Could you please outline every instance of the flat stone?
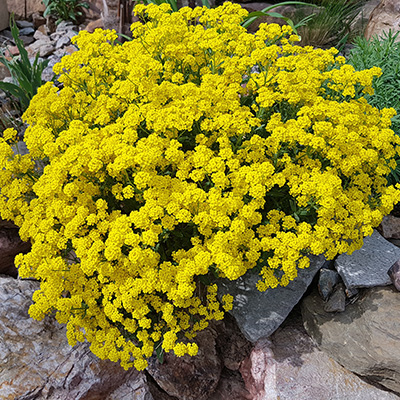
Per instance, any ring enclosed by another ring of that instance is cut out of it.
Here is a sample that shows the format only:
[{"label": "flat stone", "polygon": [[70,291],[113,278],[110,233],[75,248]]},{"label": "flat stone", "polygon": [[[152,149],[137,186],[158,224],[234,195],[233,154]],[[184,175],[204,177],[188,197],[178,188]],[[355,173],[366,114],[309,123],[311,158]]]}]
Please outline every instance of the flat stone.
[{"label": "flat stone", "polygon": [[26,46],[27,46],[34,42],[34,38],[31,36],[20,36],[19,38],[21,39],[25,47]]},{"label": "flat stone", "polygon": [[40,57],[46,57],[50,55],[54,52],[55,49],[53,45],[51,44],[47,44],[40,47],[39,52]]},{"label": "flat stone", "polygon": [[238,371],[242,362],[250,353],[253,345],[247,340],[241,332],[233,316],[227,313],[222,321],[215,321],[213,325],[218,334],[216,340],[217,350],[223,363],[224,367],[232,371]]},{"label": "flat stone", "polygon": [[35,32],[35,29],[32,27],[28,27],[26,28],[20,29],[19,34],[22,35],[26,35],[24,36],[31,35]]},{"label": "flat stone", "polygon": [[[301,306],[304,325],[308,333],[317,343],[320,349],[344,367],[371,382],[384,387],[400,396],[400,295],[393,286],[364,289],[356,302],[347,305],[344,312],[335,314],[324,312],[324,303],[316,290],[302,301]],[[345,399],[353,397],[342,397]]]},{"label": "flat stone", "polygon": [[37,29],[34,34],[33,36],[35,40],[42,40],[50,42],[50,37],[46,34],[41,31],[42,30]]},{"label": "flat stone", "polygon": [[29,150],[28,150],[25,142],[23,141],[19,141],[17,144],[12,146],[12,149],[15,155],[16,154],[25,155],[29,153]]},{"label": "flat stone", "polygon": [[252,400],[379,400],[399,400],[398,396],[379,389],[367,383],[343,367],[318,348],[314,340],[309,337],[302,325],[302,320],[291,313],[284,325],[275,332],[269,340],[263,339],[258,342],[249,357],[242,365],[240,370]]},{"label": "flat stone", "polygon": [[369,237],[364,238],[364,243],[361,249],[355,251],[350,255],[346,254],[342,254],[337,257],[335,264],[336,268],[348,289],[359,288],[364,288],[390,285],[391,281],[387,274],[388,269],[400,258],[400,249],[385,239],[376,231]]},{"label": "flat stone", "polygon": [[31,22],[24,20],[15,20],[17,27],[21,29],[28,28],[33,28],[34,26],[35,25]]},{"label": "flat stone", "polygon": [[324,263],[325,259],[323,256],[312,256],[310,259],[310,267],[305,269],[299,269],[297,278],[289,283],[286,287],[279,287],[262,292],[260,292],[256,289],[256,285],[260,278],[259,276],[249,271],[243,276],[234,281],[224,280],[219,283],[219,295],[230,294],[234,297],[233,308],[230,312],[235,318],[241,331],[248,340],[254,343],[261,338],[270,336],[281,324],[302,297],[318,271]]}]

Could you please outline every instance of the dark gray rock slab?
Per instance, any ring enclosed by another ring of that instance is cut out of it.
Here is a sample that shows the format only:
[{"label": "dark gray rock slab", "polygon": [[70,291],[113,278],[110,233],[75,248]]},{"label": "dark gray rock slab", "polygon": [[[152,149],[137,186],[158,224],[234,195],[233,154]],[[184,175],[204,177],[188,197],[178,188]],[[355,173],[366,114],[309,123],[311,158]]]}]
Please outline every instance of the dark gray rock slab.
[{"label": "dark gray rock slab", "polygon": [[364,239],[364,243],[361,249],[354,251],[351,255],[343,254],[337,257],[335,264],[337,270],[341,276],[345,284],[348,289],[373,287],[390,285],[391,281],[387,273],[388,269],[400,258],[400,248],[389,242],[375,230],[372,235]]},{"label": "dark gray rock slab", "polygon": [[326,302],[324,306],[324,310],[328,312],[341,312],[345,311],[346,299],[345,288],[343,283],[339,283],[339,284],[335,286],[334,290],[328,301]]},{"label": "dark gray rock slab", "polygon": [[248,340],[254,343],[261,338],[270,336],[278,328],[288,315],[293,308],[303,296],[314,277],[325,261],[324,256],[312,256],[310,259],[310,267],[306,269],[299,269],[297,278],[285,287],[279,287],[262,292],[260,292],[256,289],[256,285],[260,278],[257,274],[252,273],[249,271],[242,277],[234,281],[225,280],[219,283],[219,296],[228,293],[234,297],[233,308],[230,312],[235,318],[241,331]]},{"label": "dark gray rock slab", "polygon": [[344,367],[371,382],[384,387],[400,395],[400,293],[396,291],[394,286],[365,289],[360,293],[358,301],[346,306],[346,310],[341,313],[332,314],[324,311],[324,303],[316,290],[302,301],[301,306],[304,325],[308,333],[318,344],[319,348]]}]

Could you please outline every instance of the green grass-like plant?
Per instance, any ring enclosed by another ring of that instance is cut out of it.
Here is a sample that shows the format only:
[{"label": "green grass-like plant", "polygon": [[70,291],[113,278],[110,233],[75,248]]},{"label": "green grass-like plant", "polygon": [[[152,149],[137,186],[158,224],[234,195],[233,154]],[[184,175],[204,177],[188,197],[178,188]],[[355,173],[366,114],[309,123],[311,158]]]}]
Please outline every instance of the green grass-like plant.
[{"label": "green grass-like plant", "polygon": [[42,85],[42,72],[47,66],[50,60],[39,60],[39,54],[37,54],[32,65],[30,61],[27,50],[26,50],[22,41],[19,37],[19,30],[16,24],[13,15],[10,19],[11,32],[15,43],[19,51],[20,56],[15,56],[9,61],[4,54],[0,52],[0,62],[4,64],[8,69],[15,83],[4,82],[0,82],[0,89],[4,91],[8,97],[13,97],[19,100],[22,110],[23,111],[27,109],[31,100],[36,93],[38,88]]},{"label": "green grass-like plant", "polygon": [[86,1],[76,0],[42,0],[42,1],[46,8],[43,14],[45,17],[51,15],[57,18],[56,25],[63,21],[71,21],[78,24],[78,20],[83,16],[83,8],[89,9],[89,5]]},{"label": "green grass-like plant", "polygon": [[[298,33],[301,37],[301,45],[310,45],[316,47],[329,47],[334,46],[340,50],[350,39],[351,24],[356,17],[366,0],[308,0],[308,7],[313,6],[319,7],[311,12],[314,14],[312,19],[308,20],[306,25],[299,27]],[[310,13],[310,9],[302,6],[297,9],[292,18],[294,22],[304,20]]]}]

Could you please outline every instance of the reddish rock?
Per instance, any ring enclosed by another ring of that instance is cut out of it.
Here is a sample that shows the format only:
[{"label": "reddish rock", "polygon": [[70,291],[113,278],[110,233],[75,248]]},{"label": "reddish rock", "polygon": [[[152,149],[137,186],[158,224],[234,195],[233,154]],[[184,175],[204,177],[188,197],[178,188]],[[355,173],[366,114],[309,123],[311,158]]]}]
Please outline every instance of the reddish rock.
[{"label": "reddish rock", "polygon": [[[366,28],[364,34],[365,38],[369,39],[374,36],[381,36],[385,32],[387,33],[390,29],[394,33],[400,30],[400,2],[397,0],[381,0],[381,1],[371,14]],[[400,36],[399,36],[397,40],[400,40]]]},{"label": "reddish rock", "polygon": [[[269,339],[261,339],[256,345],[249,357],[242,365],[240,370],[248,390],[252,395],[251,400],[323,400],[327,399],[338,400],[350,399],[355,400],[395,400],[399,398],[395,395],[379,389],[366,383],[356,375],[348,371],[323,352],[319,350],[315,342],[308,336],[303,327],[301,317],[298,313],[292,313],[285,322]],[[321,303],[322,299],[317,295]]]},{"label": "reddish rock", "polygon": [[10,14],[14,12],[16,19],[24,19],[29,18],[32,14],[45,11],[45,7],[41,0],[23,0],[25,1],[17,0],[7,0],[8,10]]},{"label": "reddish rock", "polygon": [[43,35],[48,36],[48,30],[46,26],[47,25],[42,25],[38,27],[37,30],[38,31],[43,34]]},{"label": "reddish rock", "polygon": [[18,273],[16,268],[14,264],[14,259],[17,254],[22,253],[26,253],[30,250],[31,246],[29,242],[23,242],[20,238],[18,232],[18,228],[14,225],[8,221],[0,220],[0,274],[12,276],[17,277]]},{"label": "reddish rock", "polygon": [[217,388],[215,390],[207,400],[253,400],[253,398],[249,391],[246,389],[244,381],[239,371],[233,371],[225,368],[222,372]]},{"label": "reddish rock", "polygon": [[[335,314],[327,313],[323,310],[324,304],[319,295],[314,291],[302,301],[302,313],[305,327],[307,331],[316,341],[320,349],[347,369],[353,372],[367,380],[387,389],[400,395],[400,334],[399,330],[400,312],[399,292],[391,286],[387,287],[376,287],[363,291],[357,301],[352,304],[348,304],[344,312]],[[338,399],[354,399],[357,397],[347,396],[337,396]],[[377,395],[371,399],[382,399]]]},{"label": "reddish rock", "polygon": [[[0,62],[0,81],[2,81],[5,77],[9,77],[11,76],[9,70],[4,64]],[[9,57],[8,57],[8,58],[12,59]]]},{"label": "reddish rock", "polygon": [[6,51],[5,53],[6,57],[8,56],[10,57],[19,55],[19,50],[17,46],[8,46]]},{"label": "reddish rock", "polygon": [[33,24],[35,29],[37,29],[41,26],[46,24],[46,19],[39,13],[34,13],[32,14],[32,18]]},{"label": "reddish rock", "polygon": [[101,18],[94,21],[92,21],[86,26],[85,31],[86,29],[89,33],[93,33],[95,30],[96,29],[100,28],[102,29],[104,28],[104,24],[102,19]]},{"label": "reddish rock", "polygon": [[162,365],[155,356],[149,360],[148,372],[156,382],[168,395],[176,397],[180,400],[207,400],[217,387],[221,375],[222,365],[217,353],[215,340],[216,334],[214,330],[208,329],[200,332],[195,340],[199,348],[197,356],[188,356],[176,357],[172,351],[165,354]]},{"label": "reddish rock", "polygon": [[390,215],[386,216],[384,216],[379,228],[379,230],[383,237],[387,239],[400,239],[400,218]]},{"label": "reddish rock", "polygon": [[9,26],[9,18],[7,6],[7,1],[5,0],[0,0],[0,31],[4,30],[5,29]]},{"label": "reddish rock", "polygon": [[388,274],[393,284],[399,292],[400,290],[400,260],[399,260],[394,263],[388,271]]},{"label": "reddish rock", "polygon": [[223,321],[215,323],[215,328],[218,334],[216,341],[218,352],[225,367],[232,371],[236,371],[239,370],[241,364],[244,359],[248,357],[252,349],[252,344],[244,336],[241,332],[234,318],[230,314],[226,313]]}]

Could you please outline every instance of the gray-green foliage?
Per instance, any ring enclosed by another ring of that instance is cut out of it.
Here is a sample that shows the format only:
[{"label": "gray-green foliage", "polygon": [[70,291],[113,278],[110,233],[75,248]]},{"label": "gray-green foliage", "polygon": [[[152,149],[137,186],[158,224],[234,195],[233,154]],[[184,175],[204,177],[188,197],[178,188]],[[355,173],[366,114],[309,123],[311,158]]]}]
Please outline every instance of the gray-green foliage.
[{"label": "gray-green foliage", "polygon": [[[347,61],[357,70],[364,70],[376,66],[382,68],[382,75],[373,81],[374,94],[366,96],[369,103],[380,109],[387,107],[392,107],[397,111],[397,115],[392,119],[392,129],[400,136],[400,44],[399,40],[400,31],[394,34],[390,31],[379,37],[375,37],[368,41],[363,37],[357,37],[354,42],[355,47],[351,51]],[[398,166],[389,178],[391,182],[400,182],[400,159],[397,159]]]}]

